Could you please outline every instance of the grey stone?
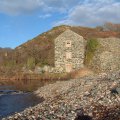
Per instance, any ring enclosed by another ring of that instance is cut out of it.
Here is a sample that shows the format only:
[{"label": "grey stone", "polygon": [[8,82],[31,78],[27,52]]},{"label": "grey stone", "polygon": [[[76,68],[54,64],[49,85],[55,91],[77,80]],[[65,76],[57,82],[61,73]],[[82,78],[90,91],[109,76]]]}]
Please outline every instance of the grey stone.
[{"label": "grey stone", "polygon": [[119,87],[116,89],[120,96],[120,87]]},{"label": "grey stone", "polygon": [[69,30],[67,30],[56,38],[55,41],[55,66],[56,72],[68,72],[82,68],[83,68],[84,64],[83,65],[84,60],[85,46],[85,41],[82,36],[81,36],[74,32],[68,29]]},{"label": "grey stone", "polygon": [[97,40],[99,44],[99,47],[97,48],[93,58],[91,61],[90,65],[89,66],[94,70],[98,72],[111,72],[120,70],[120,40],[119,38],[115,38],[111,37],[109,38],[98,38]]}]

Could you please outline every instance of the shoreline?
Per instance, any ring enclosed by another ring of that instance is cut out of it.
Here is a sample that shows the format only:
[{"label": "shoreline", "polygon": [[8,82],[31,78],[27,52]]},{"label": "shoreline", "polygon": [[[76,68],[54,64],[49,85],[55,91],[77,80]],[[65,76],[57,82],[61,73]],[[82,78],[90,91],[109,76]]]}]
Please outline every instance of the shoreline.
[{"label": "shoreline", "polygon": [[11,86],[11,85],[15,87],[17,90],[26,91],[32,91],[32,92],[38,89],[38,88],[43,86],[47,84],[53,83],[59,80],[63,81],[65,80],[69,80],[71,75],[65,73],[61,74],[43,73],[45,74],[24,74],[17,76],[16,75],[8,77],[0,77],[0,85],[7,85]]},{"label": "shoreline", "polygon": [[[111,83],[115,82],[116,81],[119,85],[120,81],[120,71],[107,76],[102,75],[96,76],[98,77],[91,76],[77,79],[73,79],[68,81],[63,81],[61,82],[59,81],[55,83],[44,86],[38,89],[35,93],[39,94],[39,96],[43,97],[45,100],[41,103],[33,107],[28,108],[24,110],[24,111],[20,113],[16,113],[15,115],[7,117],[8,118],[3,118],[3,120],[8,120],[13,119],[11,120],[20,119],[35,119],[33,120],[39,119],[43,120],[44,119],[53,119],[51,120],[57,119],[74,120],[77,115],[77,110],[78,110],[82,108],[84,109],[84,114],[89,116],[93,118],[93,120],[102,120],[101,117],[105,118],[106,114],[107,111],[108,115],[108,119],[107,117],[106,120],[111,120],[116,119],[114,120],[119,120],[120,102],[119,95],[115,95],[111,94],[110,89]],[[53,94],[53,96],[50,95]]]},{"label": "shoreline", "polygon": [[42,102],[43,100],[42,98],[38,97],[32,92],[20,92],[22,93],[18,92],[20,93],[10,93],[0,94],[0,120],[5,117],[7,117],[13,115],[18,112],[21,112],[25,109],[31,106],[33,107],[34,106]]}]

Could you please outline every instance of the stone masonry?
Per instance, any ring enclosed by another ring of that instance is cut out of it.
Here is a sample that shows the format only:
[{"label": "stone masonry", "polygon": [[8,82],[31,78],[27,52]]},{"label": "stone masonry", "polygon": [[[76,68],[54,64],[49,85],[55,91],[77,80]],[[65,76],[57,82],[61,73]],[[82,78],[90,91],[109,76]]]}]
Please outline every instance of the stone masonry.
[{"label": "stone masonry", "polygon": [[91,63],[91,67],[94,71],[99,72],[107,72],[120,70],[120,39],[118,38],[110,37],[112,38],[98,38],[99,46],[97,49],[95,54]]},{"label": "stone masonry", "polygon": [[57,37],[54,42],[55,42],[55,72],[61,73],[62,72],[70,72],[84,67],[83,61],[84,62],[85,45],[85,41],[82,36],[81,36],[74,32],[68,29],[69,30],[67,30]]}]

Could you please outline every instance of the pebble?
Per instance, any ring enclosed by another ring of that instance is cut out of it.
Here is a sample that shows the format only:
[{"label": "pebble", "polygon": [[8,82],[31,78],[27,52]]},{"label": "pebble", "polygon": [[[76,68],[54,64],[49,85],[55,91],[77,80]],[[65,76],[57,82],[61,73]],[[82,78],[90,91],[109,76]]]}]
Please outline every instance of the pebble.
[{"label": "pebble", "polygon": [[[120,88],[120,71],[117,71],[117,73],[102,74],[98,76],[92,76],[89,80],[89,76],[87,77],[71,80],[67,81],[57,82],[52,85],[49,85],[45,86],[38,91],[37,92],[38,94],[40,90],[43,92],[45,99],[43,102],[33,107],[28,108],[24,110],[24,111],[20,113],[16,113],[15,115],[4,118],[2,120],[52,120],[75,120],[75,119],[78,114],[82,114],[90,116],[94,120],[120,120],[120,96],[115,94],[111,94],[110,90],[111,88],[111,84],[117,83],[117,87],[116,89]],[[57,92],[56,94],[52,94],[52,91],[53,93],[55,88]],[[86,87],[89,86],[89,89],[84,87]],[[82,111],[80,111],[81,109],[82,107]],[[58,85],[61,84],[61,86]]]}]

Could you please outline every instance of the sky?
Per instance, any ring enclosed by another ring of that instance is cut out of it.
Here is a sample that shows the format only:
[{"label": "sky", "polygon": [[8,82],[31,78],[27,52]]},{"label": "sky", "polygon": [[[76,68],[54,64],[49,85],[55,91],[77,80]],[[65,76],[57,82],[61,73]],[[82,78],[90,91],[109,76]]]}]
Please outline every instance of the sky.
[{"label": "sky", "polygon": [[102,25],[106,22],[120,23],[120,0],[0,0],[0,47],[9,47],[14,48],[27,41],[30,40],[40,34],[51,29],[52,27],[60,25],[69,25],[95,27],[101,25]]}]

